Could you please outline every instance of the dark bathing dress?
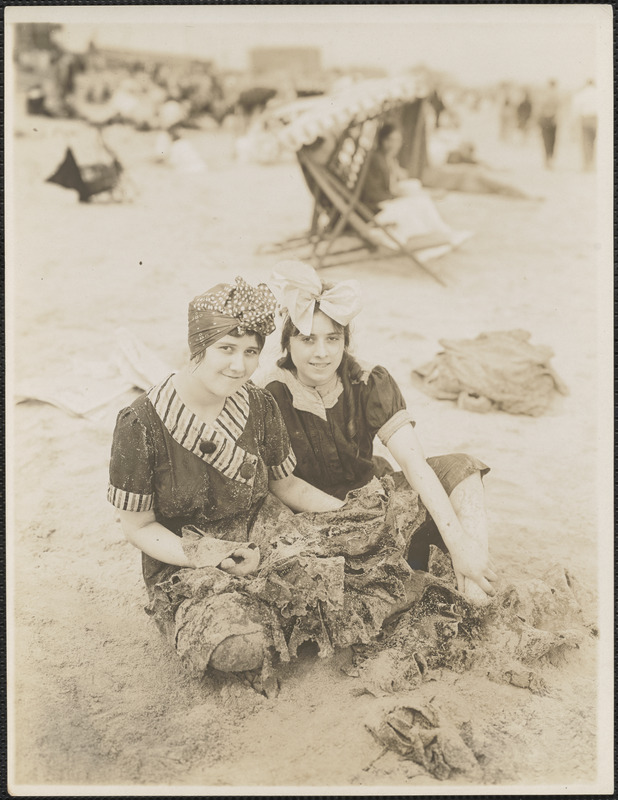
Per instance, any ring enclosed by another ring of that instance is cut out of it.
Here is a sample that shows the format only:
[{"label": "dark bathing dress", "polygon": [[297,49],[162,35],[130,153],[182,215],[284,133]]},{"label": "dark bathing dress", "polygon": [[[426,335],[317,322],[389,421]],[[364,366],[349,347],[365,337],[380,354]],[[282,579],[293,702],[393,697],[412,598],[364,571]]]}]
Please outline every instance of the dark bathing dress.
[{"label": "dark bathing dress", "polygon": [[[302,385],[291,371],[279,368],[272,374],[266,388],[272,393],[283,415],[297,461],[294,474],[327,493],[343,499],[348,491],[366,485],[372,478],[395,472],[386,460],[373,454],[373,443],[376,436],[386,445],[390,437],[403,426],[415,423],[408,412],[404,398],[396,382],[383,366],[364,369],[361,379],[351,382],[357,411],[356,428],[356,441],[351,442],[346,435],[345,410],[343,386],[340,380],[330,394],[323,398],[316,390]],[[436,473],[448,496],[463,479],[476,472],[486,475],[490,468],[477,458],[464,454],[450,454],[426,459]],[[408,532],[411,540],[407,559],[414,569],[426,569],[430,543],[447,550],[433,521],[427,513],[427,518],[417,531]],[[393,475],[397,487],[409,487],[402,472]]]},{"label": "dark bathing dress", "polygon": [[[221,539],[246,543],[251,522],[268,493],[268,478],[281,479],[293,473],[295,460],[281,415],[270,394],[249,383],[227,399],[220,415],[213,426],[201,422],[184,404],[177,393],[170,376],[119,413],[113,438],[108,499],[118,509],[137,512],[154,510],[156,521],[180,537],[185,525],[193,525]],[[151,595],[153,586],[182,568],[163,563],[142,552],[143,578]],[[203,453],[199,445],[206,439],[217,446],[213,453]]]},{"label": "dark bathing dress", "polygon": [[[119,413],[113,438],[108,499],[118,509],[137,512],[154,510],[156,521],[180,537],[184,526],[194,526],[215,538],[233,542],[249,542],[251,527],[269,496],[268,478],[281,479],[291,474],[295,463],[281,415],[271,395],[249,383],[227,399],[220,415],[212,426],[202,422],[181,401],[170,376]],[[234,579],[215,568],[193,570],[163,563],[142,552],[142,570],[150,601],[145,609],[175,649],[186,667],[197,676],[203,673],[216,646],[230,635],[260,632],[262,626],[258,613],[247,599],[234,593]],[[200,446],[205,440],[215,445],[213,453],[205,453]]]}]

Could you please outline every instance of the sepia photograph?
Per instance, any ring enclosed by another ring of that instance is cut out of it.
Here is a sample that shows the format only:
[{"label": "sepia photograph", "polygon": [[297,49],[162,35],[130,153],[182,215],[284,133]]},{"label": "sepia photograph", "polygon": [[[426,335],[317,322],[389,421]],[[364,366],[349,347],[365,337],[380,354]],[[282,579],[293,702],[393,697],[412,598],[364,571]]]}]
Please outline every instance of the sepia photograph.
[{"label": "sepia photograph", "polygon": [[14,796],[612,795],[614,790],[613,667],[613,341],[613,6],[606,4],[352,4],[15,6],[5,8],[5,391],[8,794]]}]

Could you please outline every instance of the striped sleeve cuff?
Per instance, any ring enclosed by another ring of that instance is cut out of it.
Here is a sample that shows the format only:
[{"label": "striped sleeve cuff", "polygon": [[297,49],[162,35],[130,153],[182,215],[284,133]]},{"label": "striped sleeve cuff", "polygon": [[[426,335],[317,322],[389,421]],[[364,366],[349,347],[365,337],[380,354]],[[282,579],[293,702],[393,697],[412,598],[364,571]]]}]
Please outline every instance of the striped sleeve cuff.
[{"label": "striped sleeve cuff", "polygon": [[388,441],[395,432],[408,424],[415,426],[415,423],[412,419],[407,409],[402,409],[397,412],[377,431],[377,435],[383,445],[387,445]]},{"label": "striped sleeve cuff", "polygon": [[113,506],[121,510],[138,512],[149,511],[153,509],[154,503],[154,494],[141,494],[129,492],[119,489],[110,484],[108,488],[107,499]]},{"label": "striped sleeve cuff", "polygon": [[290,452],[286,459],[279,465],[269,467],[269,474],[272,479],[276,480],[280,480],[292,474],[296,465],[296,457],[291,449]]}]

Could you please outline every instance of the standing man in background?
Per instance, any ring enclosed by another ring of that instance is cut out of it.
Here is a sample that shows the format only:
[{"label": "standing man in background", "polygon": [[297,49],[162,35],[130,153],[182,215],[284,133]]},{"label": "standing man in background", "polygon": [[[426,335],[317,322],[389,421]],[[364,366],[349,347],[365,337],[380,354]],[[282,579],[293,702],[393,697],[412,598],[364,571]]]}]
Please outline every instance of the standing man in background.
[{"label": "standing man in background", "polygon": [[555,148],[560,100],[556,81],[552,79],[548,81],[548,85],[540,104],[539,110],[538,123],[540,127],[543,141],[545,157],[545,165],[547,169],[552,169]]},{"label": "standing man in background", "polygon": [[597,92],[594,80],[589,79],[584,87],[576,93],[573,99],[573,110],[580,130],[583,158],[583,167],[585,171],[593,170],[595,159],[595,147],[596,143],[598,110],[597,105]]}]

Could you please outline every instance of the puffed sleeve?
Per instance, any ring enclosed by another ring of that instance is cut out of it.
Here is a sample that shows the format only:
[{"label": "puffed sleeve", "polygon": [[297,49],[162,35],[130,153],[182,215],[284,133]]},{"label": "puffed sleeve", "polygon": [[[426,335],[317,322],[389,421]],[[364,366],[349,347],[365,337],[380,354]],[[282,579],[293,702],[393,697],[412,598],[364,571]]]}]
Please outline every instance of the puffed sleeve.
[{"label": "puffed sleeve", "polygon": [[397,384],[385,367],[377,366],[372,369],[367,378],[366,384],[361,392],[361,402],[369,430],[372,436],[378,435],[384,446],[396,431],[408,424],[415,425],[407,409],[405,400]]},{"label": "puffed sleeve", "polygon": [[292,449],[286,427],[279,407],[272,394],[266,390],[262,390],[264,409],[264,436],[261,451],[262,458],[269,469],[269,478],[276,480],[280,480],[292,474],[296,464],[296,459]]},{"label": "puffed sleeve", "polygon": [[128,407],[122,410],[118,415],[113,437],[110,465],[110,477],[107,496],[108,501],[121,510],[140,512],[152,510],[154,503],[153,484],[154,466],[152,449],[149,445],[147,430],[132,408]]}]

